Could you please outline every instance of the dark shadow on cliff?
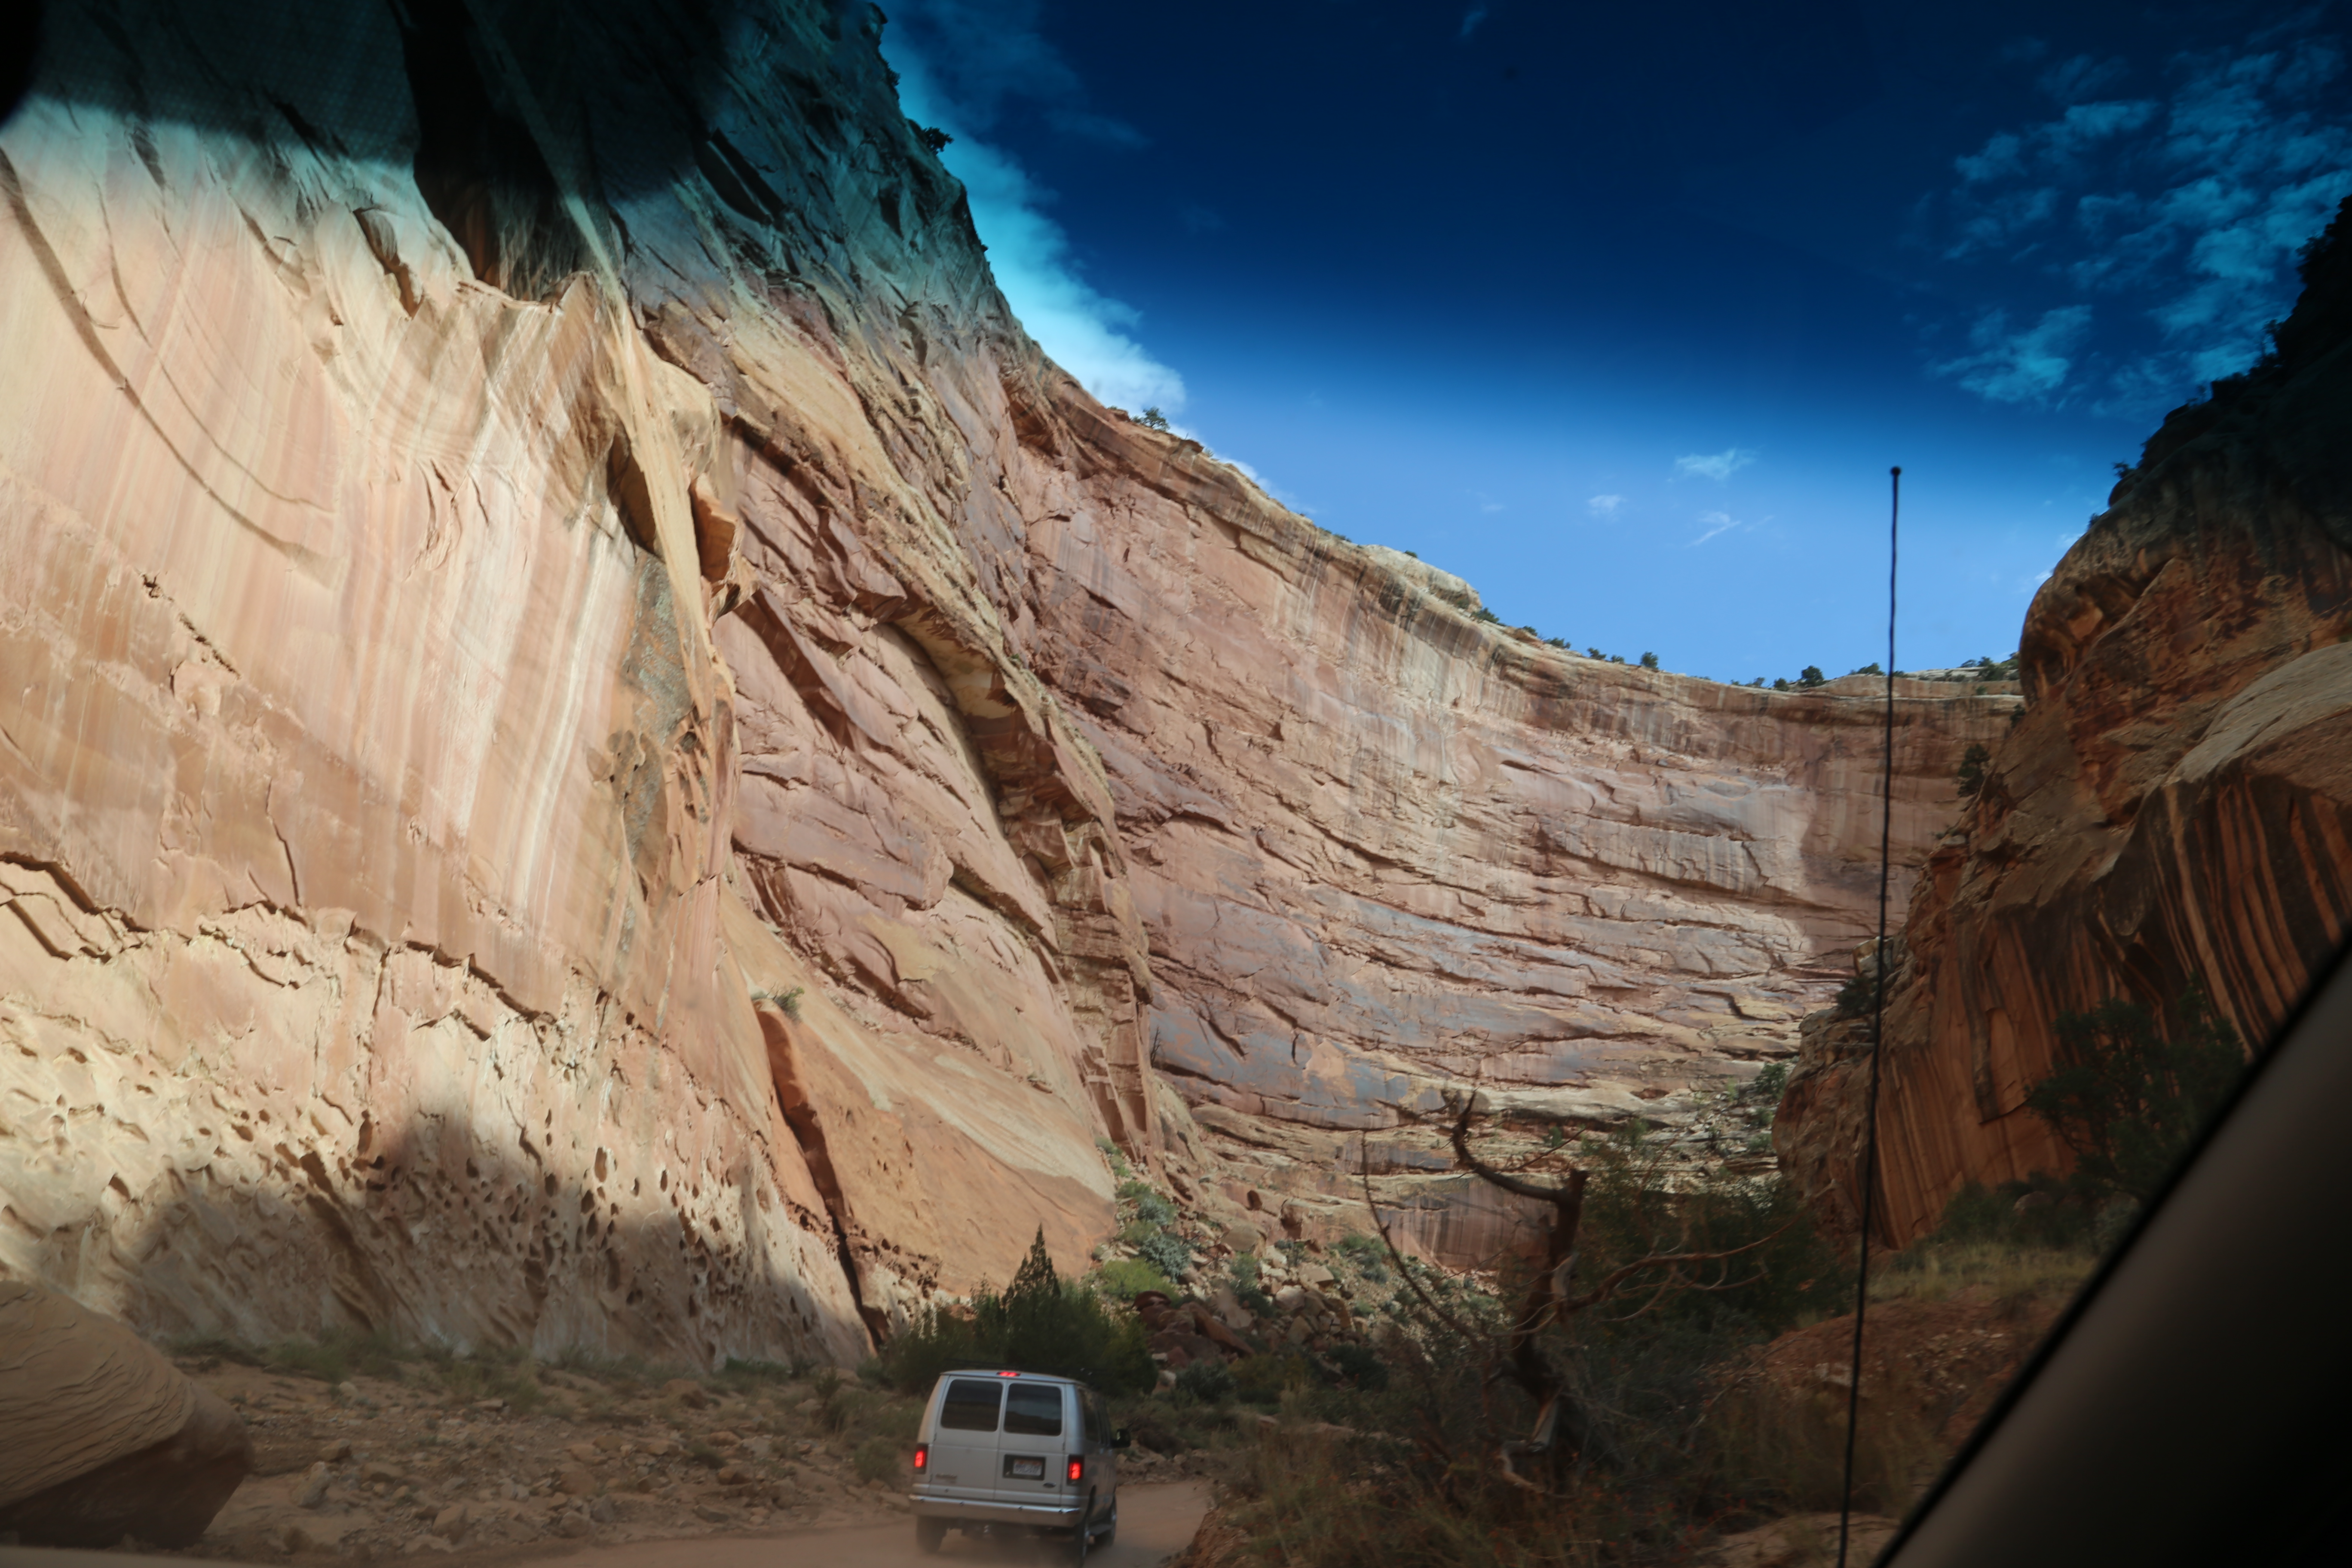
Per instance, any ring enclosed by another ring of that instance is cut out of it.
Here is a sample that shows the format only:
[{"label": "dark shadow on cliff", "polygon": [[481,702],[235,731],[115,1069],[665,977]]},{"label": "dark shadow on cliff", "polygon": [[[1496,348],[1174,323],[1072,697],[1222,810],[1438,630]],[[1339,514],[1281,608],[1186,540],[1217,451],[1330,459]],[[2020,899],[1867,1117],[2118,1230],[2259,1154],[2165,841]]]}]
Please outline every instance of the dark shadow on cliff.
[{"label": "dark shadow on cliff", "polygon": [[292,1122],[231,1119],[218,1134],[225,1147],[263,1153],[269,1173],[259,1183],[206,1165],[133,1194],[36,1244],[37,1277],[94,1288],[123,1259],[119,1301],[91,1300],[151,1335],[264,1343],[305,1338],[441,1345],[458,1352],[578,1352],[709,1367],[731,1358],[821,1363],[863,1355],[869,1342],[839,1280],[824,1278],[837,1265],[830,1216],[795,1206],[750,1151],[726,1172],[700,1170],[676,1155],[586,1146],[561,1127],[521,1124],[493,1133],[454,1116],[386,1129],[365,1116],[349,1136],[320,1135],[313,1116]]},{"label": "dark shadow on cliff", "polygon": [[11,111],[24,92],[146,123],[173,122],[251,144],[413,168],[420,192],[472,258],[478,276],[522,297],[546,298],[557,280],[604,258],[617,265],[630,245],[626,225],[611,209],[700,173],[731,214],[757,227],[790,229],[803,215],[809,170],[892,127],[902,132],[911,174],[946,189],[951,184],[907,127],[878,47],[883,20],[864,0],[808,0],[774,5],[729,0],[653,5],[634,0],[47,0],[14,26],[30,47],[5,55],[32,61],[27,82],[0,84]]}]

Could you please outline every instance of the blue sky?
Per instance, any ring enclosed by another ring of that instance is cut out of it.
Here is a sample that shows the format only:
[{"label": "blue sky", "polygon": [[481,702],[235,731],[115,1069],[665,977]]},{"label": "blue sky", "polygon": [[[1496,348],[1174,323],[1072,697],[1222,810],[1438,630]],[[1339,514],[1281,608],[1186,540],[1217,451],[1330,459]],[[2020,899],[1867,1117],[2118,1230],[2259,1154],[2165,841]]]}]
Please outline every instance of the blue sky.
[{"label": "blue sky", "polygon": [[1154,405],[1329,529],[1417,553],[1471,579],[1503,618],[1631,658],[1654,649],[1668,668],[1728,679],[1850,668],[1882,656],[1886,468],[1905,467],[1904,667],[2008,654],[2032,593],[2166,410],[2252,361],[2294,296],[2293,258],[2352,186],[2352,100],[2343,5],[1689,4],[1668,10],[1503,0],[1201,0],[1180,12],[1041,0],[894,0],[884,40],[910,116],[956,135],[944,159],[967,185],[1002,285],[1034,336],[1108,402]]}]

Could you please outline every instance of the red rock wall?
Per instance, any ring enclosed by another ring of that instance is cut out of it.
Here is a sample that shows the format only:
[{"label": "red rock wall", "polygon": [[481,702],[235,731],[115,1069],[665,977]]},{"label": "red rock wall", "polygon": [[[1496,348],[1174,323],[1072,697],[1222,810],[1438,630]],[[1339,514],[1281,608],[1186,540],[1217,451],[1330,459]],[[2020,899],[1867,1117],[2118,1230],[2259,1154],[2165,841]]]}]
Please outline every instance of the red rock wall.
[{"label": "red rock wall", "polygon": [[[1996,751],[1983,796],[1930,857],[1912,899],[1902,975],[1890,994],[1882,1125],[1885,1239],[1900,1244],[1932,1229],[1949,1196],[1969,1181],[1990,1184],[2065,1166],[2065,1153],[2021,1100],[2052,1066],[2053,1017],[2119,995],[2167,1011],[2200,984],[2252,1046],[2271,1034],[2352,925],[2352,468],[2343,434],[2352,419],[2352,246],[2339,242],[2317,262],[2276,363],[2173,415],[2031,605],[2020,647],[2027,710]],[[1775,1131],[1781,1152],[1831,1215],[1853,1223],[1866,1042],[1845,1029],[1819,1031],[1794,1075]]]},{"label": "red rock wall", "polygon": [[[0,389],[0,1274],[47,1280],[147,1328],[278,1335],[351,1323],[408,1337],[688,1355],[853,1355],[926,1292],[1007,1279],[1034,1230],[1076,1268],[1112,1220],[1108,1142],[1209,1206],[1341,1200],[1355,1132],[1433,1250],[1474,1257],[1498,1226],[1422,1188],[1401,1115],[1465,1077],[1535,1121],[1673,1113],[1792,1041],[1869,907],[1877,712],[1867,698],[1769,694],[1571,658],[1473,621],[1450,579],[1315,529],[1201,450],[1103,409],[1038,354],[1003,309],[954,186],[902,119],[864,12],[814,4],[672,14],[612,0],[545,19],[517,3],[316,10],[289,40],[232,7],[55,5],[36,96],[0,132],[0,339],[16,374]],[[2001,731],[2012,697],[1902,700],[1897,840],[1916,857],[1948,821],[1958,752]]]}]

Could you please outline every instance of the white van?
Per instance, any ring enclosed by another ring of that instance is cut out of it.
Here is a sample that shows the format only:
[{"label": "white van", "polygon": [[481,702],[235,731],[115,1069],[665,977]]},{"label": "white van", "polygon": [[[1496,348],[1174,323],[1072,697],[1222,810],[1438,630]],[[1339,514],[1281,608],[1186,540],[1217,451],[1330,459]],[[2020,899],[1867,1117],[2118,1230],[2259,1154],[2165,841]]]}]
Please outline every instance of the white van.
[{"label": "white van", "polygon": [[926,1405],[915,1450],[912,1505],[919,1549],[927,1553],[939,1551],[950,1527],[972,1533],[1024,1531],[1067,1537],[1075,1562],[1083,1562],[1091,1546],[1110,1544],[1118,1524],[1118,1450],[1128,1446],[1125,1435],[1111,1430],[1103,1396],[1068,1378],[1011,1371],[954,1371],[941,1376]]}]

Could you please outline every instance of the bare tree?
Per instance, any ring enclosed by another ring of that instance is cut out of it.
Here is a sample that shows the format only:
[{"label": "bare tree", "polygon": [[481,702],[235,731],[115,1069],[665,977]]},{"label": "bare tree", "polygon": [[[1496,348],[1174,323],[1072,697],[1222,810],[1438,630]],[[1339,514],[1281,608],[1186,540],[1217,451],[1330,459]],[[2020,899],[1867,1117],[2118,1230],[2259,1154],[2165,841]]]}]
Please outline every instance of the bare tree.
[{"label": "bare tree", "polygon": [[[1570,1393],[1570,1380],[1545,1346],[1546,1333],[1584,1313],[1640,1291],[1648,1298],[1624,1316],[1639,1315],[1675,1292],[1727,1290],[1755,1282],[1760,1273],[1733,1279],[1726,1261],[1764,1246],[1786,1232],[1795,1220],[1741,1246],[1713,1251],[1661,1249],[1613,1268],[1580,1291],[1575,1287],[1587,1190],[1593,1173],[1589,1165],[1570,1166],[1563,1179],[1539,1180],[1486,1161],[1471,1145],[1478,1115],[1474,1093],[1446,1094],[1455,1165],[1498,1190],[1548,1208],[1542,1241],[1523,1292],[1501,1331],[1480,1327],[1440,1304],[1408,1266],[1372,1197],[1369,1158],[1359,1157],[1367,1207],[1401,1276],[1426,1311],[1467,1344],[1484,1348],[1483,1387],[1504,1380],[1520,1390],[1537,1409],[1531,1431],[1523,1438],[1497,1439],[1494,1459],[1503,1478],[1533,1491],[1547,1489],[1520,1473],[1517,1460],[1546,1456],[1556,1477],[1583,1453],[1591,1439],[1590,1423]],[[1635,1191],[1647,1194],[1657,1171],[1635,1173]]]}]

